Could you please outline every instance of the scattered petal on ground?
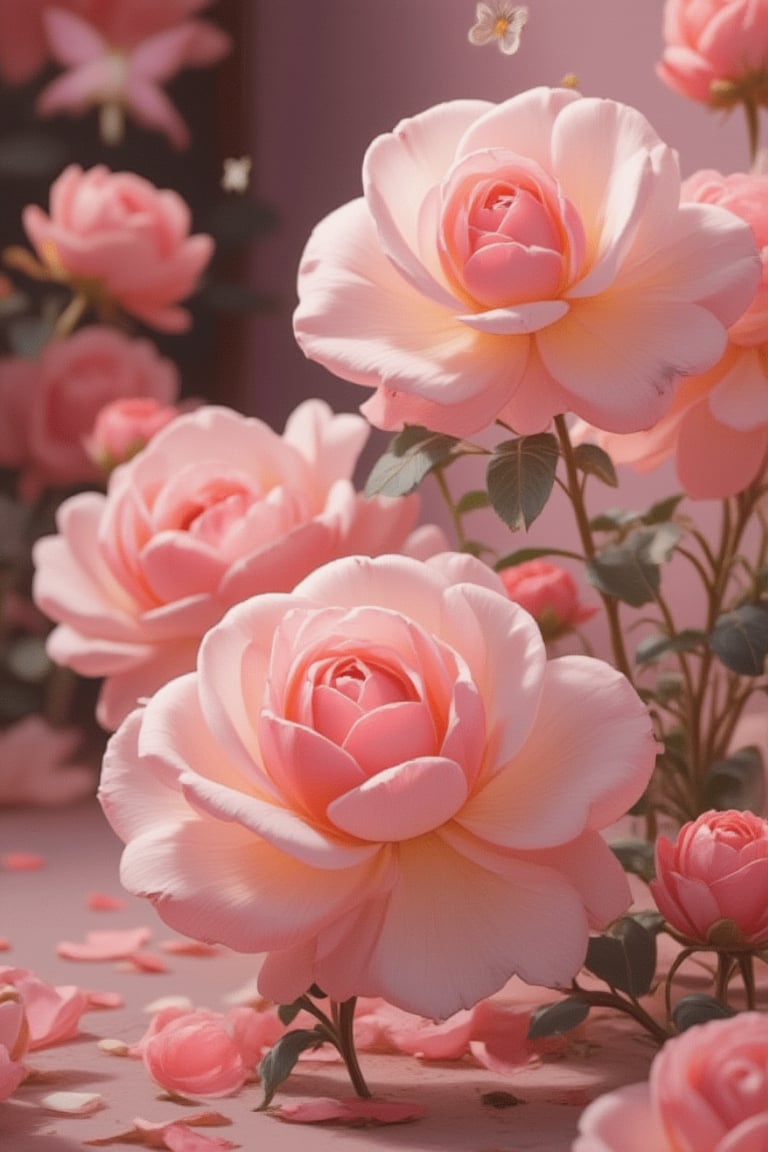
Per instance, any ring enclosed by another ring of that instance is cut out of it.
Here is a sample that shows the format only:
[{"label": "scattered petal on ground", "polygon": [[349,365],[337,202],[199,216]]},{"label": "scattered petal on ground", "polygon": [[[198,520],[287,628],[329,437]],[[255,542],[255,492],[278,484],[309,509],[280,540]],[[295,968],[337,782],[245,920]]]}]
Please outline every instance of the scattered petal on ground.
[{"label": "scattered petal on ground", "polygon": [[6,951],[10,950],[11,946],[10,940],[6,937],[0,937],[0,951]]},{"label": "scattered petal on ground", "polygon": [[149,1014],[153,1014],[167,1008],[175,1008],[183,1010],[192,1010],[193,1004],[190,998],[182,995],[168,995],[157,998],[144,1006],[143,1011]]},{"label": "scattered petal on ground", "polygon": [[220,954],[220,950],[217,946],[190,939],[180,938],[172,938],[161,941],[158,945],[162,951],[174,954],[197,956],[212,956]]},{"label": "scattered petal on ground", "polygon": [[92,1139],[84,1142],[90,1146],[105,1146],[124,1143],[139,1144],[155,1149],[168,1149],[172,1152],[216,1152],[235,1148],[240,1146],[220,1137],[209,1137],[193,1130],[199,1127],[230,1125],[231,1121],[222,1114],[215,1112],[205,1112],[188,1116],[185,1121],[152,1122],[136,1118],[131,1129],[111,1136]]},{"label": "scattered petal on ground", "polygon": [[87,999],[87,1009],[113,1009],[123,1007],[124,1003],[124,997],[119,993],[115,992],[86,990],[85,994]]},{"label": "scattered petal on ground", "polygon": [[40,1101],[41,1105],[48,1110],[64,1114],[77,1115],[85,1115],[96,1111],[104,1106],[104,1098],[97,1093],[58,1091],[50,1093],[42,1097]]},{"label": "scattered petal on ground", "polygon": [[46,862],[45,857],[36,853],[30,853],[18,851],[4,854],[0,859],[3,868],[9,871],[26,871],[37,870],[45,866]]},{"label": "scattered petal on ground", "polygon": [[366,1100],[355,1097],[339,1099],[321,1097],[290,1102],[270,1111],[271,1115],[290,1123],[336,1123],[353,1126],[382,1125],[409,1122],[422,1118],[426,1113],[424,1107],[391,1101]]},{"label": "scattered petal on ground", "polygon": [[87,901],[87,906],[90,911],[106,911],[119,910],[124,908],[126,903],[123,899],[104,892],[95,891],[88,894]]},{"label": "scattered petal on ground", "polygon": [[138,928],[117,930],[95,930],[86,933],[85,941],[80,943],[67,941],[60,942],[57,946],[57,954],[65,959],[96,961],[106,961],[133,958],[151,938],[151,929],[143,926]]},{"label": "scattered petal on ground", "polygon": [[129,970],[134,970],[153,973],[164,973],[168,971],[168,965],[162,957],[153,953],[143,951],[139,951],[127,957],[120,963],[120,967]]}]

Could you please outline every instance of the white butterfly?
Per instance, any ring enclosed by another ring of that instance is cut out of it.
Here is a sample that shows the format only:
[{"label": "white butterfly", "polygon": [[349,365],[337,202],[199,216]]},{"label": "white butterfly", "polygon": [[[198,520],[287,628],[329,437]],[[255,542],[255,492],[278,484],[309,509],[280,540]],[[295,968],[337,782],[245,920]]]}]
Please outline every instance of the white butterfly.
[{"label": "white butterfly", "polygon": [[484,45],[495,40],[500,50],[505,54],[511,55],[517,52],[520,46],[522,30],[528,20],[528,8],[515,5],[508,0],[491,0],[491,3],[479,2],[476,8],[476,22],[468,32],[468,40],[475,45]]}]

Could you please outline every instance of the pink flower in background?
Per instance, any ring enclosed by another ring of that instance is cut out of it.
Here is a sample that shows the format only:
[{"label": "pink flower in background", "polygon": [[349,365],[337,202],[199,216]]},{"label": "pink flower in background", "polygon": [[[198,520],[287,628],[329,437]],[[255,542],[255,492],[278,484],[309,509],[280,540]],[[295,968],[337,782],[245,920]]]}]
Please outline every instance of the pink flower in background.
[{"label": "pink flower in background", "polygon": [[[44,13],[50,6],[52,0],[0,0],[0,76],[8,83],[14,84],[26,82],[34,76],[50,58],[43,20]],[[58,6],[71,11],[83,11],[90,0],[58,0]]]},{"label": "pink flower in background", "polygon": [[651,890],[659,910],[671,926],[686,939],[705,944],[711,942],[713,932],[722,931],[722,921],[731,921],[733,928],[727,935],[734,947],[754,948],[768,943],[768,821],[749,811],[713,810],[682,826],[674,843],[662,836],[656,841],[656,879],[651,882]]},{"label": "pink flower in background", "polygon": [[102,109],[102,133],[107,143],[118,143],[122,135],[123,117],[126,113],[143,126],[164,132],[176,148],[186,148],[189,143],[189,132],[181,116],[161,86],[184,68],[217,63],[231,47],[229,37],[207,21],[185,20],[126,45],[111,37],[107,30],[67,10],[51,6],[43,15],[51,56],[67,69],[42,91],[37,101],[37,111],[44,116],[65,112],[77,115],[96,105]]},{"label": "pink flower in background", "polygon": [[728,86],[761,82],[764,89],[768,65],[768,0],[666,0],[663,26],[665,46],[662,61],[657,67],[658,75],[672,88],[684,97],[718,106],[728,102]]},{"label": "pink flower in background", "polygon": [[18,993],[12,986],[0,984],[0,1102],[8,1098],[15,1090],[24,1078],[26,1071],[23,1062],[28,1042],[28,1030],[24,1008]]},{"label": "pink flower in background", "polygon": [[624,436],[603,433],[582,424],[575,431],[576,438],[597,440],[617,464],[628,464],[643,473],[674,456],[679,481],[690,497],[722,499],[736,494],[761,475],[768,451],[768,233],[768,175],[754,173],[725,175],[705,169],[685,182],[681,192],[686,202],[720,205],[750,224],[762,255],[762,277],[749,308],[730,326],[728,344],[722,359],[705,374],[683,379],[667,414],[651,430]]},{"label": "pink flower in background", "polygon": [[363,164],[364,197],[338,209],[315,228],[300,266],[295,333],[305,353],[345,379],[377,389],[362,409],[374,425],[391,430],[409,422],[459,436],[476,432],[499,418],[522,434],[544,430],[555,414],[572,411],[602,428],[624,433],[652,426],[670,405],[678,376],[708,369],[725,350],[725,330],[751,301],[759,275],[759,260],[749,228],[715,205],[680,204],[678,160],[638,111],[612,101],[581,97],[573,91],[538,88],[497,105],[475,100],[437,105],[372,142]]},{"label": "pink flower in background", "polygon": [[546,641],[554,639],[593,616],[596,610],[580,604],[576,582],[568,571],[546,560],[531,560],[502,570],[499,575],[510,598],[528,611],[536,620]]},{"label": "pink flower in background", "polygon": [[0,731],[0,807],[20,805],[56,806],[73,802],[93,793],[95,786],[95,774],[89,767],[73,761],[82,735],[74,728],[53,728],[40,714],[31,714]]},{"label": "pink flower in background", "polygon": [[98,416],[106,404],[117,399],[144,397],[169,405],[177,398],[179,385],[177,369],[171,360],[159,356],[153,344],[146,340],[127,337],[115,329],[96,325],[79,329],[72,336],[46,344],[37,361],[18,357],[0,360],[0,403],[7,418],[0,428],[0,464],[21,469],[20,489],[25,500],[34,500],[45,487],[82,483],[101,479],[101,473],[86,447]]},{"label": "pink flower in background", "polygon": [[154,397],[131,397],[112,401],[99,410],[91,432],[85,441],[85,447],[90,459],[94,461],[102,472],[108,473],[119,464],[127,462],[148,444],[154,435],[179,415],[179,409],[172,405],[162,403]]},{"label": "pink flower in background", "polygon": [[203,234],[190,236],[190,212],[184,200],[173,190],[160,190],[144,178],[129,172],[112,172],[101,164],[84,172],[78,165],[69,165],[50,189],[50,216],[36,205],[27,205],[22,218],[29,240],[53,278],[68,283],[102,305],[110,300],[151,327],[176,333],[189,327],[189,313],[178,304],[194,292],[213,250],[213,238]]},{"label": "pink flower in background", "polygon": [[654,1059],[648,1083],[630,1085],[596,1099],[582,1114],[573,1152],[702,1152],[762,1152],[768,1145],[768,1015],[750,1012],[697,1026],[668,1041]]},{"label": "pink flower in background", "polygon": [[533,984],[566,985],[583,963],[590,925],[602,925],[620,913],[630,901],[626,877],[598,831],[627,810],[648,783],[656,748],[647,711],[627,681],[607,664],[578,655],[547,662],[543,641],[531,617],[508,599],[498,578],[484,564],[466,555],[444,554],[424,563],[400,556],[342,558],[314,571],[290,593],[256,596],[232,609],[201,644],[196,672],[172,681],[128,718],[108,746],[99,796],[109,820],[125,844],[120,877],[129,891],[149,897],[166,923],[186,934],[247,952],[269,952],[258,978],[262,996],[289,1003],[315,982],[339,1002],[355,995],[380,996],[408,1011],[441,1019],[499,990],[515,972]]},{"label": "pink flower in background", "polygon": [[369,431],[364,419],[353,414],[337,416],[319,399],[300,404],[289,419],[282,437],[262,422],[222,408],[204,407],[180,417],[160,431],[137,457],[111,474],[107,494],[85,493],[64,502],[58,513],[59,535],[43,539],[35,546],[35,597],[42,610],[59,623],[48,643],[52,658],[87,676],[107,676],[97,711],[101,724],[114,729],[142,696],[149,695],[172,677],[194,668],[199,641],[232,604],[263,591],[287,591],[312,570],[331,558],[356,552],[375,554],[420,546],[430,552],[444,547],[443,535],[428,529],[410,537],[418,512],[418,497],[364,500],[349,480]]}]

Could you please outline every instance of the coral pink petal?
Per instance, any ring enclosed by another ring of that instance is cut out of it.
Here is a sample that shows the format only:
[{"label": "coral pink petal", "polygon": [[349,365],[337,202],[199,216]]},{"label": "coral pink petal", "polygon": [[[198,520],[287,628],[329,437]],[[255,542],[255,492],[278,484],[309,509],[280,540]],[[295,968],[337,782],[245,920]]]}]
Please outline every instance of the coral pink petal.
[{"label": "coral pink petal", "polygon": [[328,816],[335,826],[348,834],[364,840],[391,842],[410,839],[440,826],[458,811],[467,796],[467,780],[462,768],[454,762],[438,757],[422,757],[381,771],[361,785],[335,800],[328,806]]},{"label": "coral pink petal", "polygon": [[31,871],[38,870],[45,866],[46,862],[45,857],[36,853],[17,851],[3,854],[0,858],[0,865],[8,871]]},{"label": "coral pink petal", "polygon": [[110,78],[109,64],[107,58],[99,58],[65,72],[50,82],[41,92],[36,102],[35,109],[40,116],[48,116],[63,112],[79,113],[95,102],[95,94],[109,86]]},{"label": "coral pink petal", "polygon": [[[144,126],[162,131],[176,149],[182,150],[188,147],[190,139],[189,131],[183,119],[172,102],[162,89],[155,84],[132,75],[129,81],[127,94],[132,115]],[[187,323],[181,318],[186,314],[177,309],[168,310],[164,309],[159,312],[161,330],[176,331],[176,323]]]},{"label": "coral pink petal", "polygon": [[421,1105],[411,1105],[393,1101],[365,1100],[357,1098],[337,1099],[320,1097],[284,1104],[270,1113],[285,1122],[310,1124],[323,1123],[335,1123],[353,1126],[397,1124],[420,1119],[427,1113]]},{"label": "coral pink petal", "polygon": [[573,1146],[573,1152],[647,1152],[651,1148],[662,1150],[669,1146],[668,1139],[652,1108],[647,1083],[628,1085],[599,1098],[587,1107],[580,1120],[578,1136]]},{"label": "coral pink petal", "polygon": [[107,55],[110,47],[101,32],[92,24],[74,13],[63,8],[49,6],[43,11],[42,18],[50,51],[59,64],[70,68],[80,66]]},{"label": "coral pink petal", "polygon": [[[586,828],[600,828],[619,818],[642,795],[655,761],[656,747],[647,711],[626,679],[605,663],[585,656],[563,657],[548,664],[534,733],[512,760],[469,800],[456,820],[484,840],[511,848],[548,848],[575,838]],[[607,784],[603,766],[607,755],[612,764],[611,783]],[[554,797],[568,795],[568,803],[554,803]],[[588,726],[583,723],[585,714],[592,716]]]},{"label": "coral pink petal", "polygon": [[715,419],[733,430],[749,431],[760,425],[768,424],[768,374],[761,350],[751,348],[741,350],[725,373],[719,380],[709,395],[709,405]]},{"label": "coral pink petal", "polygon": [[96,961],[114,960],[130,957],[141,949],[151,937],[151,929],[146,926],[133,929],[97,930],[86,933],[85,941],[81,943],[63,941],[57,945],[57,954],[65,959]]},{"label": "coral pink petal", "polygon": [[285,442],[293,446],[312,467],[314,480],[321,492],[327,493],[336,480],[350,478],[369,436],[369,427],[361,417],[351,413],[334,414],[326,402],[316,397],[300,404],[288,417],[283,436]]}]

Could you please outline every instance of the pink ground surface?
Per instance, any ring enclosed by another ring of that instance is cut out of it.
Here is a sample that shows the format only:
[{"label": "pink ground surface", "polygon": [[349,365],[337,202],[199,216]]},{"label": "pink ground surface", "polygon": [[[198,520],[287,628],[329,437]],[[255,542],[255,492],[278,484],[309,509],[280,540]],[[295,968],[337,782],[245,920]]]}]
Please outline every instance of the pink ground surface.
[{"label": "pink ground surface", "polygon": [[[11,853],[40,854],[42,867],[16,870],[0,867],[0,934],[11,946],[0,954],[0,963],[30,968],[47,981],[122,995],[124,1007],[89,1011],[82,1019],[79,1038],[32,1054],[28,1062],[39,1074],[27,1080],[8,1101],[0,1104],[0,1147],[5,1152],[72,1152],[87,1147],[84,1141],[111,1136],[130,1128],[136,1116],[152,1121],[183,1120],[196,1112],[216,1110],[232,1121],[228,1126],[200,1130],[249,1150],[319,1152],[373,1149],[444,1150],[448,1152],[568,1152],[574,1137],[579,1113],[586,1103],[610,1087],[645,1078],[654,1049],[637,1028],[595,1012],[568,1051],[555,1058],[530,1063],[509,1075],[498,1075],[465,1061],[426,1064],[412,1057],[361,1054],[362,1067],[375,1097],[424,1107],[426,1116],[411,1123],[370,1129],[287,1125],[269,1114],[253,1112],[261,1098],[258,1084],[247,1085],[237,1096],[185,1106],[163,1097],[140,1061],[107,1054],[97,1046],[102,1037],[136,1043],[148,1024],[147,1004],[166,995],[185,995],[196,1005],[222,1010],[228,997],[255,975],[257,959],[220,950],[213,956],[178,955],[160,948],[173,934],[160,921],[149,904],[124,895],[118,877],[120,847],[94,801],[54,812],[26,809],[0,811],[0,860]],[[68,960],[56,954],[60,941],[82,941],[87,931],[143,927],[152,929],[147,949],[165,959],[167,972],[126,970],[113,961]],[[303,1063],[277,1095],[276,1104],[313,1096],[345,1097],[351,1094],[341,1066]],[[104,1105],[90,1116],[62,1116],[43,1109],[40,1102],[47,1093],[61,1090],[100,1093]],[[125,901],[120,909],[88,907],[88,896],[97,890]],[[539,1003],[544,995],[514,983],[504,993],[505,998]],[[497,1109],[482,1100],[485,1093],[510,1092],[522,1103]]]}]

